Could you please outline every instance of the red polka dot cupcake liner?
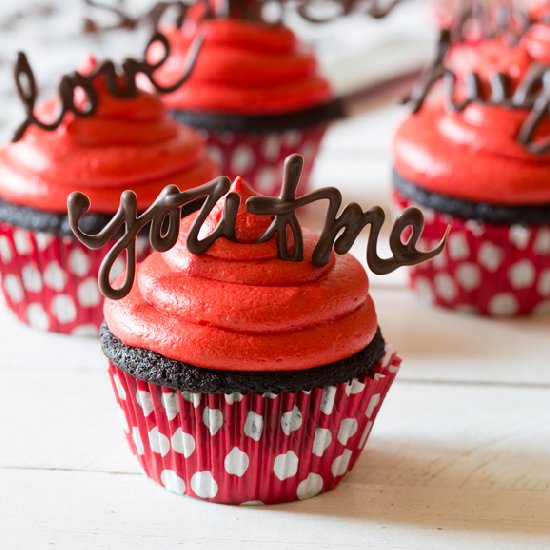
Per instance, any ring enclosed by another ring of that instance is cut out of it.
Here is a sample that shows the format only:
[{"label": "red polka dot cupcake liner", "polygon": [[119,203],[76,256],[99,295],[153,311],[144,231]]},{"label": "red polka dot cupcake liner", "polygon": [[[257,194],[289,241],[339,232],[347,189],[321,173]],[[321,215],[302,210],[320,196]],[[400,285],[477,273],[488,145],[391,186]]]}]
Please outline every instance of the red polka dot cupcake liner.
[{"label": "red polka dot cupcake liner", "polygon": [[240,176],[262,194],[279,195],[281,185],[284,160],[288,155],[298,152],[304,157],[304,166],[298,192],[302,193],[309,189],[309,180],[320,145],[327,128],[326,124],[313,127],[302,129],[291,129],[280,132],[266,133],[238,133],[227,131],[216,131],[201,129],[200,133],[206,139],[209,155],[220,165],[221,173],[232,178]]},{"label": "red polka dot cupcake liner", "polygon": [[128,443],[147,476],[172,492],[224,504],[267,504],[306,499],[334,488],[353,467],[366,443],[378,412],[399,368],[400,360],[395,353],[386,348],[386,354],[369,374],[346,383],[316,388],[312,390],[276,393],[250,393],[208,394],[177,391],[139,380],[109,363],[109,372]]},{"label": "red polka dot cupcake liner", "polygon": [[[98,270],[104,255],[103,251],[91,251],[72,237],[36,232],[0,222],[0,286],[7,306],[22,322],[41,330],[70,334],[96,335],[103,320],[103,298],[99,292],[97,284]],[[149,252],[148,240],[138,240],[138,258],[143,259]],[[124,269],[124,260],[120,259],[114,274],[120,274]]]},{"label": "red polka dot cupcake liner", "polygon": [[[445,251],[431,261],[410,268],[410,283],[420,296],[436,305],[451,309],[468,311],[491,316],[508,316],[550,313],[550,225],[499,225],[458,218],[438,213],[420,206],[427,218],[423,238],[420,245],[429,248],[439,241],[447,226],[452,226]],[[412,206],[412,202],[398,194],[394,195],[400,208]]]}]

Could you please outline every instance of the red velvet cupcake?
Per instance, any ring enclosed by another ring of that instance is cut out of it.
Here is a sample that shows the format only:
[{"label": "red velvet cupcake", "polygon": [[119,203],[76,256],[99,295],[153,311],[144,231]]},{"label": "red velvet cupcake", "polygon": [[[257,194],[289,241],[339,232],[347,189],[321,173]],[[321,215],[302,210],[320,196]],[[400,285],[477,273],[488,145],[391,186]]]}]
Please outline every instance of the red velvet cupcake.
[{"label": "red velvet cupcake", "polygon": [[[396,223],[391,239],[392,257],[384,260],[376,255],[376,242],[384,216],[380,208],[363,213],[357,204],[348,205],[341,217],[329,222],[339,209],[342,196],[333,188],[319,190],[310,196],[294,199],[301,163],[298,156],[290,159],[284,173],[297,175],[292,188],[285,179],[281,198],[259,197],[238,177],[229,189],[229,179],[219,178],[207,185],[218,194],[209,197],[199,213],[180,221],[179,207],[191,199],[172,186],[165,189],[144,221],[131,222],[119,245],[106,256],[109,264],[147,223],[152,223],[151,243],[157,251],[136,267],[130,263],[124,280],[110,287],[106,269],[100,273],[101,287],[107,295],[101,340],[128,442],[146,475],[173,492],[227,504],[272,503],[303,499],[334,488],[353,467],[367,441],[378,412],[401,363],[382,337],[364,268],[347,251],[362,228],[372,222],[374,238],[367,250],[368,263],[380,274],[436,255],[444,244],[428,254],[419,253],[414,246],[421,232],[421,214],[413,210]],[[307,202],[328,199],[331,205],[322,237],[301,229],[292,211]],[[90,205],[85,196],[76,193],[69,201],[70,225],[82,241],[95,248],[101,244],[79,230],[79,219]],[[414,234],[406,244],[398,237],[412,225]],[[123,209],[132,196],[126,194],[120,202]]]},{"label": "red velvet cupcake", "polygon": [[[418,205],[430,215],[425,234],[428,245],[448,223],[453,226],[446,251],[432,263],[411,268],[411,285],[437,305],[489,315],[518,315],[548,311],[550,303],[550,151],[547,140],[550,129],[550,121],[542,103],[550,66],[550,28],[538,24],[516,45],[510,45],[503,39],[484,40],[475,44],[451,46],[412,97],[416,112],[407,118],[398,129],[394,143],[395,195],[398,206]],[[437,83],[440,78],[448,79],[446,87]],[[431,77],[436,87],[428,85]]]},{"label": "red velvet cupcake", "polygon": [[158,73],[169,82],[185,61],[191,45],[200,33],[204,35],[204,42],[193,74],[184,87],[174,93],[164,97],[165,103],[173,112],[177,120],[195,127],[206,137],[210,152],[221,165],[222,173],[234,177],[241,176],[252,182],[263,193],[277,193],[279,188],[284,157],[299,150],[304,158],[304,171],[302,185],[305,189],[323,136],[330,121],[343,115],[342,104],[334,98],[329,82],[320,75],[313,53],[300,44],[293,32],[282,24],[269,24],[262,21],[240,18],[241,2],[230,2],[232,11],[226,19],[214,13],[207,16],[207,2],[193,7],[179,29],[175,27],[163,29],[172,46],[173,56]]},{"label": "red velvet cupcake", "polygon": [[[80,244],[71,233],[67,222],[66,207],[67,196],[76,189],[84,189],[94,202],[93,211],[86,221],[88,228],[100,227],[116,212],[121,191],[128,188],[136,189],[140,197],[139,209],[148,205],[168,181],[187,188],[208,180],[218,171],[215,163],[207,155],[203,141],[194,130],[177,124],[171,119],[159,98],[144,92],[128,98],[113,97],[102,76],[93,81],[98,107],[93,116],[77,116],[73,113],[65,113],[58,126],[51,131],[30,124],[19,141],[4,145],[0,150],[0,265],[1,285],[7,305],[23,322],[44,330],[66,333],[97,332],[103,318],[102,309],[103,300],[97,289],[97,278],[101,257]],[[39,119],[51,121],[60,110],[60,100],[56,99],[42,103],[36,114]],[[149,249],[145,237],[138,247],[138,258],[144,257]],[[85,99],[75,100],[78,107],[85,110]],[[96,65],[93,61],[87,70],[93,71]]]}]

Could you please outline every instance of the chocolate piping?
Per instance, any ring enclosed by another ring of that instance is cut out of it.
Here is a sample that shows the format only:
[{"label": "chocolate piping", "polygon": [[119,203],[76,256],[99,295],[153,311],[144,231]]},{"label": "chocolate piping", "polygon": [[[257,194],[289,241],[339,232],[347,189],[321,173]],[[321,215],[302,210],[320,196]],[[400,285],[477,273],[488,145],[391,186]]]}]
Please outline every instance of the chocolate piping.
[{"label": "chocolate piping", "polygon": [[[76,71],[62,77],[58,87],[58,93],[61,105],[57,118],[51,122],[40,120],[35,113],[35,108],[38,97],[38,88],[34,73],[24,52],[19,52],[14,70],[17,92],[25,108],[26,118],[15,131],[12,141],[16,142],[23,136],[29,126],[33,124],[46,131],[53,131],[60,126],[65,115],[70,112],[79,117],[93,116],[98,110],[98,96],[93,83],[99,77],[104,77],[110,94],[117,98],[134,98],[138,96],[137,76],[140,74],[145,76],[158,94],[172,93],[187,81],[195,66],[204,38],[200,34],[191,47],[190,60],[182,75],[171,85],[163,86],[156,80],[154,72],[169,59],[171,48],[168,40],[161,32],[156,32],[151,38],[146,46],[143,61],[128,57],[121,64],[122,74],[111,60],[105,60],[88,75],[83,75]],[[160,44],[163,48],[163,55],[154,63],[147,61],[147,53],[154,44]],[[78,88],[84,92],[86,99],[84,107],[80,108],[75,101],[75,92]]]},{"label": "chocolate piping", "polygon": [[498,72],[490,77],[490,94],[488,98],[483,96],[480,75],[473,71],[466,74],[464,81],[465,97],[459,101],[456,96],[458,78],[455,72],[445,65],[444,61],[451,42],[451,35],[448,30],[441,33],[435,61],[422,77],[418,85],[407,99],[411,104],[413,113],[419,112],[436,84],[441,81],[446,85],[446,105],[450,112],[462,112],[473,103],[530,111],[527,117],[520,127],[516,140],[531,153],[542,154],[550,151],[550,137],[542,139],[534,136],[544,117],[550,113],[550,64],[534,63],[513,93],[509,75]]},{"label": "chocolate piping", "polygon": [[[363,13],[375,19],[385,18],[401,0],[391,0],[385,3],[378,0],[330,0],[330,4],[336,6],[336,12],[321,17],[315,16],[312,9],[320,0],[226,0],[213,2],[212,0],[196,0],[204,9],[202,15],[202,19],[222,19],[233,18],[267,24],[281,24],[287,11],[291,9],[303,19],[316,24],[329,22],[354,13]],[[160,21],[166,12],[175,7],[177,15],[175,22],[176,27],[180,28],[184,21],[189,5],[179,1],[167,2],[158,2],[148,11],[138,16],[132,16],[120,9],[94,0],[84,0],[91,7],[102,9],[115,15],[119,20],[113,25],[102,27],[93,19],[85,19],[85,32],[97,32],[115,29],[135,29],[142,23],[148,23],[156,29]],[[276,17],[265,18],[264,6],[268,4],[279,8]]]},{"label": "chocolate piping", "polygon": [[[137,198],[133,191],[122,192],[118,213],[96,234],[88,234],[81,230],[80,221],[90,208],[88,196],[78,192],[72,193],[68,200],[69,224],[76,237],[90,249],[98,249],[117,237],[120,229],[124,227],[124,232],[104,258],[100,267],[98,279],[101,292],[110,299],[120,299],[129,293],[135,280],[136,266],[136,237],[145,226],[150,225],[149,239],[153,250],[164,252],[173,247],[178,239],[182,208],[199,199],[205,200],[190,228],[187,238],[187,249],[194,254],[201,254],[207,251],[219,237],[224,237],[236,243],[235,228],[236,216],[240,203],[240,196],[233,192],[229,193],[230,181],[227,177],[220,177],[196,188],[180,192],[176,185],[166,186],[151,206],[142,215],[137,215]],[[304,257],[302,230],[296,216],[296,209],[319,200],[329,200],[323,229],[312,256],[312,263],[318,267],[328,264],[333,250],[338,254],[347,254],[363,227],[370,225],[366,259],[371,270],[376,274],[387,274],[402,266],[417,264],[432,258],[441,252],[445,245],[448,229],[437,247],[428,253],[415,249],[423,230],[423,215],[418,208],[409,208],[395,221],[390,237],[391,258],[378,257],[377,245],[386,215],[379,206],[364,212],[357,203],[351,203],[345,207],[341,215],[337,215],[342,202],[342,195],[336,188],[326,187],[296,199],[295,194],[302,170],[303,160],[300,155],[291,155],[285,160],[284,177],[280,196],[276,198],[264,197],[248,197],[245,208],[253,215],[273,216],[273,223],[255,243],[263,242],[272,237],[276,239],[279,259],[290,261],[302,261]],[[222,217],[214,231],[202,239],[198,239],[204,222],[216,204],[225,195],[225,202]],[[126,274],[121,286],[115,289],[110,282],[110,274],[115,261],[126,250]],[[411,232],[405,241],[402,234],[410,228]],[[288,242],[289,232],[293,243]]]}]

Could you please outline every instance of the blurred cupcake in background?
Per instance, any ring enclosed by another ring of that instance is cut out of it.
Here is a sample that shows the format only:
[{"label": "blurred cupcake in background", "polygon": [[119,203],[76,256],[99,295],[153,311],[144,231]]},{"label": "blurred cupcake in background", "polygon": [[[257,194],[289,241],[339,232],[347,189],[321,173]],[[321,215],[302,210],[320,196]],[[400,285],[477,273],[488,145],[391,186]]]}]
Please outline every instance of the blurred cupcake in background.
[{"label": "blurred cupcake in background", "polygon": [[[203,141],[196,132],[173,121],[158,97],[142,91],[121,98],[112,94],[105,76],[96,76],[89,80],[90,94],[95,96],[96,111],[85,116],[76,115],[74,111],[85,113],[89,108],[90,97],[82,93],[85,87],[67,90],[67,79],[82,80],[71,74],[60,87],[62,97],[43,102],[34,112],[37,118],[52,123],[49,129],[28,119],[18,132],[17,140],[0,148],[0,262],[1,286],[7,306],[25,323],[44,330],[66,333],[96,333],[102,320],[103,299],[98,292],[97,277],[101,256],[81,245],[70,231],[67,221],[66,204],[68,195],[76,189],[85,189],[94,201],[93,211],[84,223],[89,230],[100,227],[116,212],[121,191],[134,188],[139,194],[138,210],[143,210],[169,181],[184,188],[208,181],[218,171],[215,162],[209,158]],[[37,90],[23,82],[27,78],[34,80],[25,57],[20,57],[17,67],[20,91],[24,102],[33,108]],[[138,257],[143,259],[149,248],[146,238],[139,240]],[[92,59],[80,74],[91,75],[97,71],[98,64]],[[117,83],[122,87],[128,84],[121,76]]]},{"label": "blurred cupcake in background", "polygon": [[225,2],[199,2],[190,8],[180,26],[164,27],[163,31],[170,41],[174,54],[159,72],[159,79],[169,81],[180,72],[191,45],[198,35],[204,35],[204,43],[194,73],[183,88],[162,98],[178,121],[191,125],[205,136],[210,152],[221,165],[221,172],[231,177],[242,176],[264,193],[276,193],[280,185],[283,161],[288,154],[300,151],[304,158],[304,171],[301,186],[306,187],[321,141],[330,122],[343,115],[342,103],[334,97],[330,83],[321,75],[313,52],[300,43],[292,30],[281,23],[272,24],[265,21],[262,15],[262,1],[229,0]]},{"label": "blurred cupcake in background", "polygon": [[448,223],[452,226],[447,249],[431,263],[413,267],[410,272],[412,287],[436,305],[489,315],[504,316],[548,312],[550,308],[550,123],[548,108],[548,79],[550,75],[550,34],[547,26],[527,28],[518,42],[498,36],[456,48],[447,32],[436,63],[426,74],[411,98],[414,112],[405,119],[398,129],[394,143],[394,191],[398,206],[418,205],[428,216],[425,235],[428,245]]}]

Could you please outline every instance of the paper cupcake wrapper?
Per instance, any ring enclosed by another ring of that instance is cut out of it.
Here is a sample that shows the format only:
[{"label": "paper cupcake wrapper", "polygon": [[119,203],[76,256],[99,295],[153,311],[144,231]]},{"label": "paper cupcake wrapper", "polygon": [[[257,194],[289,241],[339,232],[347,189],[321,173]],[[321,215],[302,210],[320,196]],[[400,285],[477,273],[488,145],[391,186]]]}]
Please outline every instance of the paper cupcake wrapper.
[{"label": "paper cupcake wrapper", "polygon": [[334,488],[353,467],[368,438],[377,414],[399,368],[400,359],[388,348],[384,357],[370,374],[343,384],[321,387],[308,391],[274,393],[216,394],[180,392],[139,380],[109,363],[109,372],[128,443],[146,475],[172,492],[225,504],[266,504],[305,499]]},{"label": "paper cupcake wrapper", "polygon": [[[91,251],[72,237],[35,232],[0,222],[0,285],[7,305],[21,321],[38,329],[54,332],[77,334],[97,334],[103,319],[103,299],[98,290],[97,281],[99,267],[104,256],[104,250]],[[138,260],[149,253],[148,239],[139,239],[138,251]],[[113,273],[124,271],[124,263],[122,258]]]},{"label": "paper cupcake wrapper", "polygon": [[199,130],[201,134],[206,140],[209,153],[219,165],[222,173],[232,178],[239,176],[261,193],[269,195],[278,195],[280,191],[284,160],[289,154],[300,153],[304,159],[304,166],[300,182],[299,193],[303,193],[309,189],[309,180],[321,142],[327,127],[326,123],[318,126],[302,129],[291,129],[280,132],[260,134],[237,133],[225,131]]},{"label": "paper cupcake wrapper", "polygon": [[[498,225],[463,219],[441,214],[419,206],[427,218],[423,237],[418,247],[432,248],[439,242],[448,224],[452,226],[446,249],[433,260],[410,268],[410,283],[420,296],[431,303],[451,309],[468,311],[493,316],[508,316],[543,313],[550,313],[550,225]],[[394,194],[399,208],[418,206],[402,196]]]}]

